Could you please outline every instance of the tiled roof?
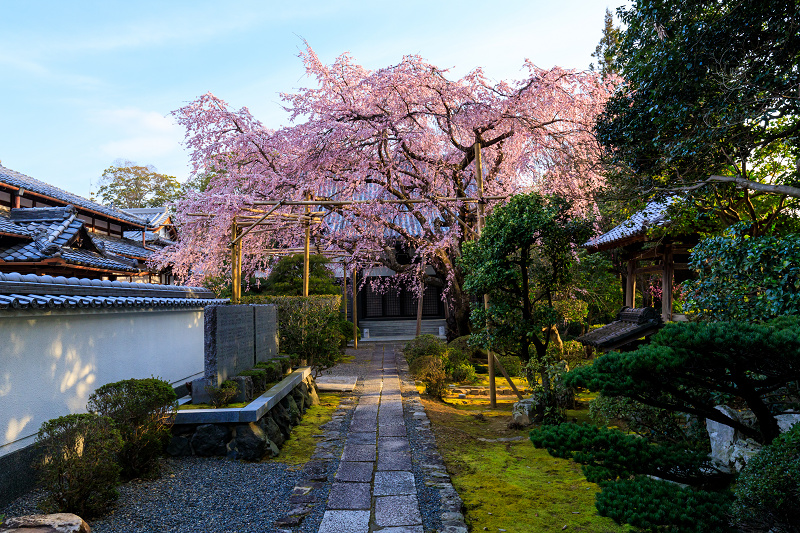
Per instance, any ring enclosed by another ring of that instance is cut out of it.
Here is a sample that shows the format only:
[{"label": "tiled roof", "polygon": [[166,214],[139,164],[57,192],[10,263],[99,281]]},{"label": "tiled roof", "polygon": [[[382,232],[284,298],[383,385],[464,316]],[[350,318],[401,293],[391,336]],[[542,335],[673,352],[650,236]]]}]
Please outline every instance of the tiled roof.
[{"label": "tiled roof", "polygon": [[0,310],[29,309],[45,310],[63,308],[108,308],[203,307],[208,305],[228,303],[229,299],[217,299],[211,290],[200,287],[162,285],[46,276],[39,276],[32,274],[0,273]]},{"label": "tiled roof", "polygon": [[151,256],[155,251],[141,247],[141,240],[137,241],[132,241],[128,239],[122,239],[117,237],[102,235],[98,235],[92,234],[91,237],[93,241],[101,246],[106,250],[119,255],[145,260]]},{"label": "tiled roof", "polygon": [[51,258],[59,258],[68,263],[118,272],[140,272],[134,261],[120,256],[114,257],[97,247],[97,250],[72,248],[71,245],[80,231],[84,233],[84,238],[89,237],[83,226],[83,222],[78,218],[75,208],[69,206],[61,208],[30,208],[12,209],[9,216],[9,222],[28,233],[32,241],[19,243],[0,249],[0,260],[7,262],[38,262]]},{"label": "tiled roof", "polygon": [[675,201],[676,197],[670,197],[665,200],[651,202],[642,210],[634,214],[628,219],[608,232],[593,238],[583,244],[583,247],[597,251],[615,248],[617,244],[623,241],[640,240],[645,238],[648,230],[654,227],[662,226],[669,223],[667,211],[669,206]]},{"label": "tiled roof", "polygon": [[22,237],[31,238],[31,237],[27,230],[18,224],[10,220],[4,211],[0,211],[0,233],[12,235]]},{"label": "tiled roof", "polygon": [[639,338],[653,334],[663,326],[661,317],[653,307],[639,308],[626,308],[621,309],[615,321],[575,339],[582,343],[603,350],[615,349]]},{"label": "tiled roof", "polygon": [[[175,241],[162,237],[154,232],[146,231],[145,234],[145,242],[163,247],[175,244]],[[142,242],[142,231],[127,231],[123,233],[125,239],[137,242]]]},{"label": "tiled roof", "polygon": [[159,227],[166,223],[169,219],[170,215],[166,207],[157,207],[155,208],[126,208],[125,211],[139,218],[146,220],[151,227]]},{"label": "tiled roof", "polygon": [[0,165],[0,182],[16,187],[21,187],[32,192],[89,210],[139,226],[148,226],[146,221],[134,215],[99,204],[77,195]]}]

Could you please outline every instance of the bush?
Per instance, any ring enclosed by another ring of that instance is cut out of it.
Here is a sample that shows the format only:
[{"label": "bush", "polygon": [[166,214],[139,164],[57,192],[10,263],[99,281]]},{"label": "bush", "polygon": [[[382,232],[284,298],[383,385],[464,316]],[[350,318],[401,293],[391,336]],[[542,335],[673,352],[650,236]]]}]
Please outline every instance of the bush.
[{"label": "bush", "polygon": [[447,352],[447,344],[436,336],[429,334],[423,334],[408,342],[403,349],[403,353],[410,367],[415,360],[421,357],[434,356],[443,358]]},{"label": "bush", "polygon": [[488,355],[486,351],[480,347],[471,345],[470,342],[472,337],[470,335],[467,335],[456,338],[448,343],[448,347],[460,350],[470,360],[475,360],[486,361]]},{"label": "bush", "polygon": [[445,395],[447,391],[447,377],[442,359],[436,356],[423,356],[415,359],[413,365],[409,368],[414,376],[425,384],[425,393],[437,399],[442,399]]},{"label": "bush", "polygon": [[[346,347],[348,342],[352,341],[354,339],[353,334],[353,323],[347,320],[340,316],[340,317],[337,323],[342,337],[342,342],[341,347],[344,348]],[[356,332],[359,340],[361,339],[361,329],[357,328]]]},{"label": "bush", "polygon": [[281,380],[284,374],[282,360],[286,361],[287,366],[288,364],[288,360],[284,359],[279,360],[275,359],[267,362],[260,362],[255,365],[255,369],[260,369],[264,371],[267,383],[275,382]]},{"label": "bush", "polygon": [[452,380],[459,383],[475,383],[478,379],[474,366],[469,363],[460,363],[452,370]]},{"label": "bush", "polygon": [[249,370],[243,371],[239,373],[239,376],[250,376],[253,382],[254,391],[258,393],[266,391],[266,386],[270,381],[267,377],[267,373],[266,369],[260,368],[254,368]]},{"label": "bush", "polygon": [[295,354],[301,359],[305,359],[314,369],[316,375],[338,363],[344,355],[341,348],[343,341],[340,308],[341,296],[333,295],[305,296],[251,296],[242,299],[248,303],[277,304],[280,348],[284,351]]},{"label": "bush", "polygon": [[157,378],[147,379],[131,379],[105,385],[97,389],[89,398],[87,406],[89,411],[112,419],[121,433],[124,444],[119,456],[123,477],[127,479],[158,474],[158,458],[163,452],[170,437],[170,430],[177,407],[176,396],[170,384]]},{"label": "bush", "polygon": [[781,435],[749,461],[741,472],[734,491],[736,498],[733,508],[733,515],[736,520],[744,525],[756,525],[773,532],[798,532],[797,517],[800,517],[800,425],[795,425],[790,431]]},{"label": "bush", "polygon": [[211,385],[206,386],[206,392],[209,394],[211,403],[215,408],[221,408],[231,403],[231,402],[237,395],[239,391],[237,384],[233,381],[229,380],[224,380],[218,387]]},{"label": "bush", "polygon": [[41,453],[36,465],[42,486],[48,493],[42,507],[47,511],[74,513],[86,518],[102,514],[118,496],[117,489],[121,469],[116,459],[123,445],[122,437],[110,418],[90,413],[67,415],[45,422],[39,431],[36,441]]},{"label": "bush", "polygon": [[644,531],[661,533],[665,532],[686,533],[726,533],[730,531],[727,518],[732,498],[729,492],[720,493],[694,489],[640,476],[632,479],[627,479],[612,483],[604,483],[602,492],[597,495],[596,506],[600,515],[610,517],[618,523],[626,523]]}]

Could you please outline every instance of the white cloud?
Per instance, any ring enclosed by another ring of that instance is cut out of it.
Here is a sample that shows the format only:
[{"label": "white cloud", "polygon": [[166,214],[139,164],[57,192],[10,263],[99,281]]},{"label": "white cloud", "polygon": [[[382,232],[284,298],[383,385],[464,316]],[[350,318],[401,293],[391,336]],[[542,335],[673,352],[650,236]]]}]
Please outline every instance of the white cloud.
[{"label": "white cloud", "polygon": [[99,146],[101,152],[113,159],[120,158],[141,162],[145,162],[171,155],[182,153],[181,142],[184,133],[170,118],[166,117],[155,111],[147,111],[135,108],[122,108],[96,112],[92,118],[92,122],[109,132],[108,141]]}]

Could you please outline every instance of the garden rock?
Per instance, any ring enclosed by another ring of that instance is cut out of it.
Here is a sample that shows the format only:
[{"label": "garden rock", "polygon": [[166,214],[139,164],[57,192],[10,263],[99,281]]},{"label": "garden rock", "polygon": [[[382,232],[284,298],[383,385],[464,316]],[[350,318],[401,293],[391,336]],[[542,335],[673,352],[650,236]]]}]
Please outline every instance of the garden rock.
[{"label": "garden rock", "polygon": [[778,423],[781,432],[784,433],[788,431],[796,424],[800,422],[800,414],[796,413],[789,413],[787,414],[782,414],[775,417]]},{"label": "garden rock", "polygon": [[307,378],[308,382],[308,393],[311,400],[309,404],[313,406],[320,405],[320,401],[316,384],[310,376]]},{"label": "garden rock", "polygon": [[235,376],[235,377],[229,379],[237,384],[237,395],[230,401],[233,403],[248,403],[252,401],[254,392],[253,381],[250,376]]},{"label": "garden rock", "polygon": [[227,451],[227,443],[230,439],[230,431],[221,426],[213,424],[205,424],[198,427],[191,439],[191,445],[196,455],[203,456],[211,456],[226,455]]},{"label": "garden rock", "polygon": [[301,416],[300,411],[296,403],[291,395],[287,395],[280,403],[287,411],[289,416],[291,426],[295,426],[299,423]]},{"label": "garden rock", "polygon": [[188,456],[192,455],[192,451],[190,443],[190,437],[183,435],[173,435],[166,450],[169,455],[176,456]]},{"label": "garden rock", "polygon": [[278,402],[272,409],[270,413],[279,428],[285,439],[288,439],[291,431],[291,419],[288,410],[284,407],[283,402]]},{"label": "garden rock", "polygon": [[736,472],[740,472],[751,458],[761,452],[762,446],[754,440],[747,438],[749,439],[737,439],[731,447],[730,456],[730,462]]},{"label": "garden rock", "polygon": [[266,433],[268,438],[272,442],[278,447],[282,447],[285,440],[284,436],[280,428],[271,415],[262,418],[263,429]]},{"label": "garden rock", "polygon": [[300,413],[303,414],[305,413],[307,406],[306,406],[303,394],[300,392],[299,387],[292,389],[291,394],[292,398],[294,399]]},{"label": "garden rock", "polygon": [[[711,450],[711,458],[726,466],[733,466],[733,461],[732,457],[734,444],[738,438],[738,432],[733,428],[727,425],[711,420],[707,419],[706,422],[707,431],[709,435]],[[720,405],[715,408],[732,419],[739,421],[740,419],[738,412],[728,406]]]},{"label": "garden rock", "polygon": [[251,461],[256,461],[261,459],[265,455],[267,436],[264,430],[255,423],[251,423],[246,425],[238,425],[235,429],[235,434],[234,445],[236,453],[236,458]]},{"label": "garden rock", "polygon": [[66,513],[56,513],[58,514],[40,515],[30,515],[11,518],[6,519],[4,524],[0,525],[0,532],[39,533],[90,533],[91,529],[87,523],[77,515]]},{"label": "garden rock", "polygon": [[535,416],[535,408],[537,404],[537,400],[534,398],[527,398],[513,404],[512,409],[512,416],[513,422],[522,426],[527,426],[531,425]]}]

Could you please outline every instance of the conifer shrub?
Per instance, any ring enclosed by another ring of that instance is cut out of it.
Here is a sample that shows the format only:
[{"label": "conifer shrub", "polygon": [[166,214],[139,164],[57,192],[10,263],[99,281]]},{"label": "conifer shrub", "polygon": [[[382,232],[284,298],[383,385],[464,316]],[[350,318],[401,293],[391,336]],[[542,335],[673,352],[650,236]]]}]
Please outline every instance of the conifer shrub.
[{"label": "conifer shrub", "polygon": [[522,363],[519,357],[511,355],[497,357],[510,377],[518,377],[522,375]]},{"label": "conifer shrub", "polygon": [[474,383],[478,380],[476,371],[474,366],[469,363],[460,363],[452,370],[451,375],[453,381],[460,383]]},{"label": "conifer shrub", "polygon": [[447,344],[436,336],[431,334],[423,334],[408,342],[403,349],[403,353],[410,367],[416,359],[423,357],[434,356],[442,358],[447,354]]},{"label": "conifer shrub", "polygon": [[170,384],[157,378],[130,379],[104,385],[96,390],[89,398],[87,406],[89,411],[112,419],[119,430],[124,442],[119,458],[123,479],[154,476],[158,473],[158,457],[162,455],[170,437],[170,431],[177,408],[177,398]]},{"label": "conifer shrub", "polygon": [[288,360],[282,358],[281,360],[275,359],[265,362],[260,362],[255,365],[255,369],[264,370],[267,383],[273,382],[281,380],[284,374],[283,366],[280,361],[286,360],[288,365]]},{"label": "conifer shrub", "polygon": [[642,476],[603,484],[603,489],[597,496],[596,504],[599,514],[613,519],[618,523],[626,523],[643,531],[658,533],[727,533],[731,531],[727,524],[732,498],[730,492],[715,492],[696,489]]},{"label": "conifer shrub", "polygon": [[266,390],[266,386],[269,381],[267,378],[267,371],[262,368],[255,368],[243,371],[238,374],[241,376],[248,376],[252,378],[254,390],[257,392],[262,392]]},{"label": "conifer shrub", "polygon": [[741,524],[755,526],[778,533],[799,532],[798,519],[800,512],[800,423],[789,431],[779,436],[748,462],[741,472],[734,490],[736,498],[733,507],[733,518]]},{"label": "conifer shrub", "polygon": [[124,445],[119,431],[110,418],[91,413],[66,415],[44,422],[38,433],[36,443],[41,452],[35,466],[38,470],[40,482],[48,494],[42,504],[44,511],[73,513],[86,518],[101,515],[118,496],[117,488],[121,470],[116,458]]}]

